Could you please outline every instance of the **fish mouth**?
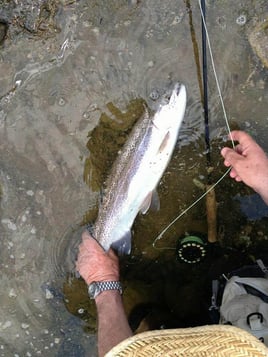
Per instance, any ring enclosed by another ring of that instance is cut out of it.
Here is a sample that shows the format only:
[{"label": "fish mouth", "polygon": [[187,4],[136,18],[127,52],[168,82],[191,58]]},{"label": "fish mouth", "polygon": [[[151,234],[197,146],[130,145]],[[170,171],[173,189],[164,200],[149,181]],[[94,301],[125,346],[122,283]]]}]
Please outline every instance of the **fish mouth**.
[{"label": "fish mouth", "polygon": [[183,93],[185,89],[185,86],[180,82],[176,82],[174,85],[174,83],[164,90],[161,96],[157,101],[154,106],[155,111],[158,111],[161,107],[170,105],[174,106],[180,99],[180,97],[184,97]]},{"label": "fish mouth", "polygon": [[168,91],[167,92],[164,98],[166,104],[170,103],[171,101],[177,99],[179,96],[181,92],[181,90],[183,86],[181,83],[177,82],[173,87],[173,88]]},{"label": "fish mouth", "polygon": [[174,87],[173,93],[177,96],[179,96],[180,92],[182,88],[182,84],[180,83],[176,83]]},{"label": "fish mouth", "polygon": [[176,83],[172,91],[168,104],[172,106],[177,104],[175,103],[177,103],[182,101],[184,97],[185,87],[182,83]]}]

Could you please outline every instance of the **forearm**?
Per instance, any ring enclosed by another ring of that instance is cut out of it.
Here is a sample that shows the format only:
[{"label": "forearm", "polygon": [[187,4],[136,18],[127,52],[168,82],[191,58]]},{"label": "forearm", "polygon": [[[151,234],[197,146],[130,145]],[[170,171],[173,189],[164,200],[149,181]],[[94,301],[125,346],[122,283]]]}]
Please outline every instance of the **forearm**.
[{"label": "forearm", "polygon": [[132,332],[128,323],[124,309],[121,296],[119,291],[112,290],[110,291],[103,291],[100,295],[96,297],[96,303],[98,315],[98,347],[99,357],[104,356],[111,348],[115,346],[120,342],[129,337],[132,336]]}]

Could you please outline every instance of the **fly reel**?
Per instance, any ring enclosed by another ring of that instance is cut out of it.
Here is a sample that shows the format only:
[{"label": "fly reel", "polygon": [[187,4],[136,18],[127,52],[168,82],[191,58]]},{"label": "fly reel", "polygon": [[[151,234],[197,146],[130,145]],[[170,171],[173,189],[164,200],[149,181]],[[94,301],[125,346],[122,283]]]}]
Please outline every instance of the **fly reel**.
[{"label": "fly reel", "polygon": [[177,258],[182,261],[189,264],[193,264],[198,263],[205,257],[206,253],[206,243],[204,239],[198,236],[194,235],[188,235],[178,241],[176,252],[177,254]]}]

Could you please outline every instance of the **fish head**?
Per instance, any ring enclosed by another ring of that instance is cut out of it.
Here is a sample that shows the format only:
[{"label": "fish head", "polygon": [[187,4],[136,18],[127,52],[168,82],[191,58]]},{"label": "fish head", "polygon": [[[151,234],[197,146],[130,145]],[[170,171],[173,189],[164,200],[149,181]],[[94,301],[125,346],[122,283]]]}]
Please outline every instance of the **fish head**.
[{"label": "fish head", "polygon": [[179,83],[176,83],[171,92],[166,94],[162,96],[160,105],[154,116],[153,120],[153,124],[159,129],[169,131],[167,130],[175,128],[179,129],[183,120],[187,101],[186,89],[184,85]]}]

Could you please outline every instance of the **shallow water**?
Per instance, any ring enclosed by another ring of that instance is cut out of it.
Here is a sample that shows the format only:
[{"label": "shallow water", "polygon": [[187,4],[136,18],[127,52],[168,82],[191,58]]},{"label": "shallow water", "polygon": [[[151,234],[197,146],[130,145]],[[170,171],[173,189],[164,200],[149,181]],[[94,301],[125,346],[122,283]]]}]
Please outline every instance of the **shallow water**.
[{"label": "shallow water", "polygon": [[[107,164],[112,163],[115,153],[126,137],[128,120],[136,113],[137,107],[128,107],[130,102],[144,101],[154,109],[154,98],[173,82],[179,80],[187,85],[188,99],[187,111],[174,156],[159,187],[161,210],[138,218],[134,224],[133,253],[125,262],[122,273],[130,291],[126,302],[128,313],[136,303],[151,302],[155,291],[157,296],[172,295],[169,283],[162,292],[161,279],[174,282],[173,270],[198,277],[198,272],[192,267],[186,267],[174,260],[174,253],[177,237],[190,230],[206,231],[205,203],[200,204],[177,223],[158,246],[174,248],[170,250],[157,250],[152,248],[152,241],[166,224],[203,193],[194,185],[193,178],[206,183],[206,162],[203,121],[196,62],[190,28],[190,12],[184,1],[82,1],[62,1],[55,18],[59,30],[44,38],[25,32],[7,39],[0,51],[0,149],[1,227],[0,338],[0,356],[74,356],[95,355],[94,310],[88,300],[84,284],[74,276],[74,263],[81,232],[80,223],[92,219],[96,213],[101,183],[107,168],[100,167],[101,180],[91,181],[95,168],[87,163],[102,151]],[[266,0],[237,2],[227,1],[207,1],[207,20],[216,68],[228,116],[233,126],[249,131],[268,152],[266,132],[268,126],[267,107],[267,73],[251,50],[247,37],[255,23],[268,16]],[[259,241],[267,239],[265,228],[266,220],[253,221],[242,213],[235,195],[249,195],[251,191],[226,179],[217,187],[217,199],[219,203],[219,224],[224,232],[223,241],[224,245],[232,245],[233,235],[242,241],[243,250],[257,236]],[[209,61],[209,95],[213,180],[217,180],[224,171],[218,150],[224,145],[223,138],[227,133],[211,67]],[[176,312],[181,325],[187,325],[187,316],[194,321],[186,306],[182,309],[180,301],[194,292],[186,283],[184,291],[176,290],[178,301],[167,300],[165,307]],[[88,141],[92,131],[104,116],[109,124],[104,136],[96,141],[95,149]],[[192,25],[200,51],[200,15],[197,3],[192,1]],[[246,16],[246,24],[236,23],[240,15]],[[147,267],[148,274],[142,282],[141,273]],[[110,138],[108,155],[104,145]],[[201,307],[195,302],[193,312]],[[159,273],[162,278],[154,285]],[[230,206],[234,213],[230,216]]]}]

